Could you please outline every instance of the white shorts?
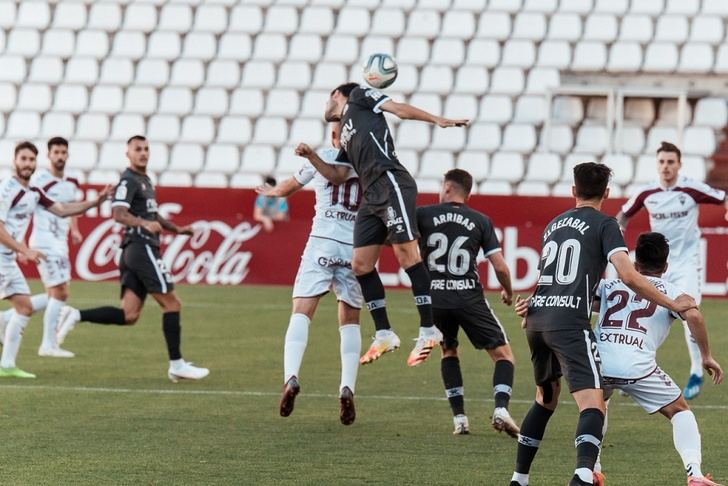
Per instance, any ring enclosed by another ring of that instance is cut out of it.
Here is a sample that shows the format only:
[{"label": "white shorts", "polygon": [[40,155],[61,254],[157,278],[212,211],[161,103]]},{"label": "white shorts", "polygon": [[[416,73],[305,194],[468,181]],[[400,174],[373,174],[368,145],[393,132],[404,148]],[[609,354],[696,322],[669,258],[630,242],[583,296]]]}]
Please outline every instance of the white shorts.
[{"label": "white shorts", "polygon": [[666,280],[674,285],[679,289],[696,300],[697,304],[701,303],[702,294],[701,275],[701,268],[695,266],[691,267],[681,266],[673,269],[668,266],[668,272],[662,277]]},{"label": "white shorts", "polygon": [[293,298],[310,297],[318,297],[333,289],[338,300],[346,303],[352,307],[359,309],[364,305],[360,287],[351,269],[353,246],[322,238],[312,237],[308,241],[304,251],[295,281],[293,292]]},{"label": "white shorts", "polygon": [[676,401],[681,395],[681,390],[674,382],[670,376],[658,367],[651,374],[643,378],[636,380],[627,380],[604,377],[604,383],[606,388],[617,389],[621,390],[629,395],[646,411],[651,414],[655,413],[664,407]]},{"label": "white shorts", "polygon": [[18,264],[13,255],[13,260],[8,260],[4,258],[0,261],[0,299],[4,299],[17,294],[30,295],[30,290],[26,280]]},{"label": "white shorts", "polygon": [[47,254],[47,259],[39,261],[38,268],[41,279],[46,288],[58,286],[71,280],[71,270],[69,257]]}]

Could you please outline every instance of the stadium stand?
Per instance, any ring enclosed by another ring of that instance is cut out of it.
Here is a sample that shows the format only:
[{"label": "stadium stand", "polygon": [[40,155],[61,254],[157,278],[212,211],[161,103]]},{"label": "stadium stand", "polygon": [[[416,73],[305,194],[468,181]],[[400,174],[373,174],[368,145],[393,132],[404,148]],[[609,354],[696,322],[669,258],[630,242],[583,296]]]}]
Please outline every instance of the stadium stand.
[{"label": "stadium stand", "polygon": [[[0,173],[7,174],[12,143],[24,137],[36,141],[58,134],[71,138],[75,174],[88,182],[113,182],[124,163],[121,142],[134,133],[146,133],[153,142],[153,172],[160,184],[250,188],[260,182],[260,174],[272,172],[279,178],[292,174],[299,162],[291,151],[298,141],[325,147],[328,133],[321,119],[325,98],[333,87],[348,80],[361,81],[360,62],[376,50],[396,55],[400,71],[391,95],[445,116],[472,118],[468,130],[443,130],[390,118],[402,162],[415,173],[422,190],[436,190],[438,177],[447,169],[460,166],[474,172],[481,193],[547,195],[568,193],[568,170],[575,162],[589,158],[601,159],[615,169],[614,192],[627,194],[654,175],[652,152],[663,138],[678,142],[684,148],[686,170],[704,179],[728,118],[728,107],[718,88],[698,92],[691,86],[710,75],[728,72],[728,44],[724,44],[728,3],[720,0],[671,1],[583,0],[339,0],[177,1],[41,2],[0,1],[0,133],[3,138]],[[671,74],[672,85],[664,87],[664,74]]]}]

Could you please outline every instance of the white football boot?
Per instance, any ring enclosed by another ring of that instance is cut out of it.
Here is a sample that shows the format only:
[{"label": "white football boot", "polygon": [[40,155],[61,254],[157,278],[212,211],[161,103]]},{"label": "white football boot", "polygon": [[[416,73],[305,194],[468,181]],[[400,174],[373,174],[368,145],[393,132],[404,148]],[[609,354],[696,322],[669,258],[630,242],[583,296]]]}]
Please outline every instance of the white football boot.
[{"label": "white football boot", "polygon": [[69,332],[73,330],[75,326],[80,320],[80,312],[75,308],[68,306],[64,306],[60,309],[56,331],[56,340],[59,347],[64,341]]},{"label": "white football boot", "polygon": [[520,431],[519,427],[511,416],[506,408],[498,407],[494,411],[491,423],[494,429],[500,432],[505,431],[510,437],[517,438]]},{"label": "white football boot", "polygon": [[453,435],[464,435],[469,434],[469,422],[467,416],[463,414],[458,414],[453,417],[454,428]]},{"label": "white football boot", "polygon": [[192,363],[181,360],[183,363],[176,365],[170,364],[168,375],[169,379],[174,383],[176,383],[180,380],[199,380],[204,378],[209,375],[209,369],[195,366]]},{"label": "white football boot", "polygon": [[71,358],[76,357],[74,353],[56,346],[57,347],[40,347],[38,351],[38,355],[42,357],[67,358]]}]

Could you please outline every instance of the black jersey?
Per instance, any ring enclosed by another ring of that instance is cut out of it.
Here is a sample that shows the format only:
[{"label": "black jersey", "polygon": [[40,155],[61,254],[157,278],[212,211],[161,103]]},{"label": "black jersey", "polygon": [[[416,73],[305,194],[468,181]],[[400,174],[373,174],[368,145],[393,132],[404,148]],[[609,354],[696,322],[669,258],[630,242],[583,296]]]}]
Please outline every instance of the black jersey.
[{"label": "black jersey", "polygon": [[397,158],[392,135],[380,106],[391,99],[377,90],[363,86],[358,86],[351,91],[341,117],[341,133],[340,138],[341,148],[337,157],[337,161],[349,163],[353,166],[359,177],[363,192],[367,189],[371,183],[377,179],[387,171],[406,171]]},{"label": "black jersey", "polygon": [[444,203],[417,208],[417,221],[421,236],[420,240],[421,252],[431,275],[431,294],[433,307],[447,309],[457,308],[483,300],[483,291],[477,268],[477,258],[481,248],[486,256],[501,250],[499,242],[491,221],[487,216],[461,203]]},{"label": "black jersey", "polygon": [[590,207],[570,209],[558,216],[549,223],[544,231],[539,280],[528,310],[527,325],[530,330],[541,331],[572,329],[590,329],[591,306],[596,288],[610,258],[615,252],[627,250],[623,237],[616,220]]},{"label": "black jersey", "polygon": [[[141,174],[130,169],[126,169],[122,174],[120,181],[116,187],[112,201],[112,207],[119,206],[126,207],[132,215],[150,221],[156,221],[158,208],[153,184],[146,174]],[[126,246],[130,242],[140,241],[159,248],[160,242],[159,235],[150,233],[141,227],[126,227],[124,240],[122,245]]]}]

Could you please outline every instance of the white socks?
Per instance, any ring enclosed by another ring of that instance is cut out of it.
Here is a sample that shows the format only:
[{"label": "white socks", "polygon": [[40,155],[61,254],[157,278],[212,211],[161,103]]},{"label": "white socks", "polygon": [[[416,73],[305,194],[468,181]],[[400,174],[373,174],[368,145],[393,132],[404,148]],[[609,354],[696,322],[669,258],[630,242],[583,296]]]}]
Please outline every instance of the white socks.
[{"label": "white socks", "polygon": [[[33,313],[45,309],[49,300],[48,296],[45,292],[41,294],[37,294],[30,297],[32,309]],[[11,308],[1,313],[2,318],[6,323],[10,322],[11,318],[15,314],[15,310]]]},{"label": "white socks", "polygon": [[13,313],[7,326],[5,333],[4,345],[2,351],[2,355],[0,359],[0,367],[5,368],[16,368],[15,362],[22,339],[22,334],[31,317]]},{"label": "white socks", "polygon": [[528,486],[529,482],[529,474],[524,474],[516,472],[514,472],[511,481],[516,481],[519,485],[524,486]]},{"label": "white socks", "polygon": [[307,343],[310,320],[305,314],[295,313],[290,316],[289,325],[285,336],[284,357],[284,384],[293,376],[299,376],[301,364]]},{"label": "white socks", "polygon": [[64,302],[51,297],[48,300],[43,319],[43,336],[41,344],[41,348],[53,348],[57,346],[56,339],[56,327],[60,310],[65,303]]},{"label": "white socks", "polygon": [[690,360],[690,374],[702,377],[703,375],[703,371],[701,354],[698,346],[691,334],[687,323],[683,320],[683,325],[686,343],[688,348]]},{"label": "white socks", "polygon": [[674,415],[671,420],[673,428],[673,438],[675,447],[681,457],[688,475],[688,476],[703,477],[700,467],[701,461],[701,439],[697,423],[693,411],[687,410]]},{"label": "white socks", "polygon": [[340,337],[341,371],[341,379],[340,390],[348,386],[353,393],[355,389],[359,363],[359,358],[361,351],[361,341],[360,326],[357,324],[346,324],[339,327]]}]

